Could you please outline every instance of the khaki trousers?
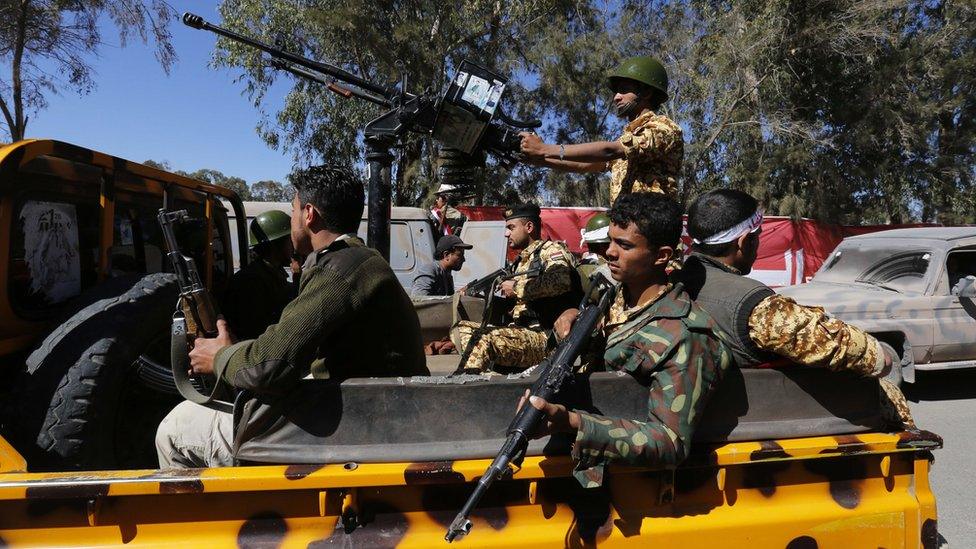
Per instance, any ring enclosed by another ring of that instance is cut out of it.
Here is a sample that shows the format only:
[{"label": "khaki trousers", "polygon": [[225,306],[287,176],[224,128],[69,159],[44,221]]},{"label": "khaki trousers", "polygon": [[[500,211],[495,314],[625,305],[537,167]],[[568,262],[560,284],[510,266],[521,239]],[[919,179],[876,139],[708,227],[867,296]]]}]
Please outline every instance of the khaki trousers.
[{"label": "khaki trousers", "polygon": [[234,462],[232,449],[233,439],[233,418],[231,414],[211,409],[186,400],[174,408],[163,420],[158,427],[155,442],[160,468],[196,468],[232,466]]}]

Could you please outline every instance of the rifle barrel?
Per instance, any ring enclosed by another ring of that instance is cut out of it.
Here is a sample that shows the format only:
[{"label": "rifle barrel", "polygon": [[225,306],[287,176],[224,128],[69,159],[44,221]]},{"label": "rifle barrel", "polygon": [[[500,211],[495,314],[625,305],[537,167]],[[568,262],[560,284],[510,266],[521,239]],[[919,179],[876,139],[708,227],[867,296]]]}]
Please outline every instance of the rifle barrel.
[{"label": "rifle barrel", "polygon": [[193,28],[209,31],[235,41],[249,45],[265,52],[272,56],[306,68],[326,74],[344,82],[385,97],[390,97],[395,94],[394,90],[386,86],[374,83],[362,78],[331,64],[311,60],[275,47],[260,41],[208,22],[200,16],[187,12],[181,17],[184,24]]}]

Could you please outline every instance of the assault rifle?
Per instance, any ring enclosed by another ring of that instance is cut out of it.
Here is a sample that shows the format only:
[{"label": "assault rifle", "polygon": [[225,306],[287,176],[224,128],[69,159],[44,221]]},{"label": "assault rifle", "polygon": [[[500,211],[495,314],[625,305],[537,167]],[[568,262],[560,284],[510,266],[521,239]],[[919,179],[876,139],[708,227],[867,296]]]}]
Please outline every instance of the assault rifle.
[{"label": "assault rifle", "polygon": [[[182,396],[190,401],[224,411],[232,411],[232,404],[215,399],[221,387],[220,379],[209,376],[191,380],[188,354],[191,339],[197,337],[214,337],[218,334],[217,325],[218,312],[211,295],[202,282],[194,260],[181,252],[174,230],[174,225],[191,220],[187,210],[169,211],[163,208],[158,211],[158,220],[167,250],[167,256],[177,277],[180,293],[178,304],[173,316],[171,327],[171,367],[176,387]],[[201,390],[210,392],[205,394]]]},{"label": "assault rifle", "polygon": [[[530,394],[552,402],[556,401],[563,387],[573,379],[573,364],[585,349],[593,333],[613,302],[616,294],[616,287],[600,274],[595,272],[589,285],[599,293],[595,303],[588,303],[585,296],[579,313],[569,334],[538,367],[542,372],[531,388]],[[458,536],[469,532],[472,525],[469,516],[493,482],[518,469],[525,456],[529,439],[545,419],[544,413],[532,406],[526,401],[509,426],[507,439],[489,467],[478,482],[477,486],[449,527],[445,538],[449,543]]]},{"label": "assault rifle", "polygon": [[480,326],[473,331],[459,359],[458,367],[453,374],[458,374],[463,372],[475,346],[488,330],[494,307],[497,289],[501,282],[521,277],[534,277],[539,275],[542,270],[541,262],[536,258],[530,264],[528,269],[510,274],[507,269],[499,269],[492,273],[468,284],[465,290],[465,295],[485,298],[486,302]]},{"label": "assault rifle", "polygon": [[465,287],[464,294],[470,297],[487,297],[492,287],[496,282],[496,280],[509,274],[508,269],[501,268],[481,278],[469,282]]},{"label": "assault rifle", "polygon": [[418,132],[430,135],[441,143],[475,157],[483,151],[493,153],[503,163],[513,163],[518,156],[521,140],[517,133],[542,126],[539,120],[521,121],[506,115],[500,104],[509,79],[467,60],[461,62],[454,77],[443,94],[427,90],[420,94],[408,93],[408,75],[402,71],[397,85],[374,82],[329,63],[312,60],[286,50],[279,45],[273,46],[210,23],[198,15],[183,13],[183,23],[197,29],[206,30],[265,52],[272,58],[270,65],[299,77],[323,84],[330,90],[346,98],[354,97],[377,105],[388,110],[367,124],[364,130],[369,175],[367,243],[389,260],[389,214],[391,197],[390,172],[393,158],[389,150],[397,140],[409,132]]}]

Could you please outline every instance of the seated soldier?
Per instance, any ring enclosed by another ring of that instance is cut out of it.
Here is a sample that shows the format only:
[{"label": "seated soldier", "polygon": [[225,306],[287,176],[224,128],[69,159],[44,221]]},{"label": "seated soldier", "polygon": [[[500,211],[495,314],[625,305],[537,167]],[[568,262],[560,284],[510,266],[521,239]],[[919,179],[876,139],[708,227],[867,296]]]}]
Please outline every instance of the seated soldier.
[{"label": "seated soldier", "polygon": [[294,283],[289,282],[284,269],[291,264],[293,252],[289,215],[279,210],[271,210],[258,215],[249,225],[249,243],[254,255],[251,262],[233,275],[221,302],[220,309],[234,335],[243,339],[253,339],[260,335],[272,324],[277,323],[285,306],[297,295],[299,273],[293,272]]},{"label": "seated soldier", "polygon": [[[607,256],[612,277],[620,283],[620,290],[604,321],[601,359],[595,367],[611,371],[624,371],[649,389],[649,416],[643,419],[613,418],[575,411],[533,396],[530,404],[548,414],[548,432],[564,431],[576,434],[572,453],[577,479],[586,487],[601,485],[605,464],[615,462],[631,465],[674,468],[689,454],[694,430],[710,397],[732,361],[731,352],[717,334],[719,330],[707,313],[694,304],[680,283],[669,284],[667,267],[678,244],[682,228],[681,212],[676,202],[660,194],[635,193],[621,196],[610,210],[609,246]],[[560,328],[570,328],[576,311],[560,318]]]},{"label": "seated soldier", "polygon": [[[726,333],[737,365],[744,368],[785,359],[799,365],[823,367],[833,371],[851,371],[864,376],[882,377],[890,371],[895,352],[859,328],[827,316],[822,307],[801,306],[790,298],[779,295],[762,283],[747,277],[756,259],[762,222],[762,214],[755,199],[746,193],[729,189],[719,189],[700,196],[689,208],[687,229],[693,240],[693,251],[678,276],[698,305],[708,312]],[[881,402],[890,419],[900,419],[909,429],[914,426],[905,398],[897,387],[885,380],[880,380],[884,391]]]},{"label": "seated soldier", "polygon": [[[219,335],[215,338],[197,338],[189,357],[194,374],[215,374],[235,388],[271,397],[286,396],[309,372],[313,377],[340,380],[352,377],[374,377],[428,375],[423,352],[419,322],[412,304],[387,262],[377,251],[365,247],[356,234],[364,202],[363,183],[344,170],[320,166],[297,172],[290,180],[296,191],[291,217],[291,235],[296,252],[307,256],[298,295],[284,310],[279,321],[255,339],[236,342],[223,320],[218,321]],[[161,422],[155,438],[160,467],[211,467],[232,465],[233,416],[189,402],[182,402]]]},{"label": "seated soldier", "polygon": [[[522,369],[538,364],[545,356],[552,324],[562,311],[577,306],[582,296],[574,257],[563,243],[541,239],[540,207],[530,203],[506,210],[506,235],[510,247],[520,251],[510,271],[514,273],[525,271],[537,264],[540,268],[539,275],[519,277],[503,282],[500,287],[501,296],[515,299],[510,315],[513,322],[504,327],[491,327],[476,341],[465,366],[465,370],[481,372],[493,369],[497,366],[507,369]],[[468,321],[460,321],[451,329],[451,340],[462,353],[480,324]]]}]

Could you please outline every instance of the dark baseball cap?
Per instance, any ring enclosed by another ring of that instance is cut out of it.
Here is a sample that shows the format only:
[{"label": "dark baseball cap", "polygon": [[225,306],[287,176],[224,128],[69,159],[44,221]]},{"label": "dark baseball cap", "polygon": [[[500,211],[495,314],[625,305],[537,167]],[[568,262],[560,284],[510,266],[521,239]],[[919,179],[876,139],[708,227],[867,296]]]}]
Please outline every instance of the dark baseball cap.
[{"label": "dark baseball cap", "polygon": [[436,246],[435,252],[437,256],[441,256],[445,253],[455,248],[470,249],[474,246],[464,243],[457,235],[446,235],[440,238]]}]

